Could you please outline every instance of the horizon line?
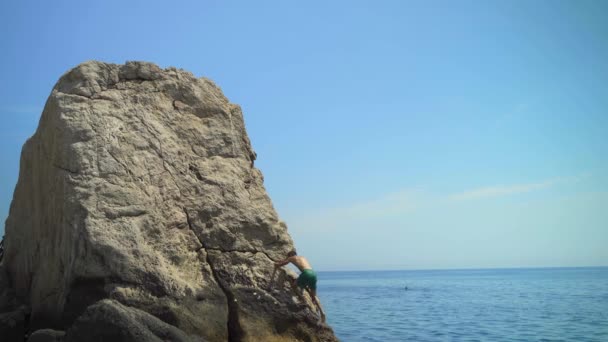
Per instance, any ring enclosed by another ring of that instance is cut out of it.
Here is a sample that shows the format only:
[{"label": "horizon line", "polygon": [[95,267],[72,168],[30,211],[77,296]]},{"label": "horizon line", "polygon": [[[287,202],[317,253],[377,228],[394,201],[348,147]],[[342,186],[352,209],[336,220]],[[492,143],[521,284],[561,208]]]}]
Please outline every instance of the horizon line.
[{"label": "horizon line", "polygon": [[599,265],[595,266],[523,266],[501,267],[486,267],[452,268],[431,268],[409,269],[372,269],[350,270],[318,270],[318,272],[378,272],[395,272],[406,271],[410,272],[419,271],[463,271],[486,270],[504,270],[527,269],[564,269],[587,268],[608,268],[608,265]]}]

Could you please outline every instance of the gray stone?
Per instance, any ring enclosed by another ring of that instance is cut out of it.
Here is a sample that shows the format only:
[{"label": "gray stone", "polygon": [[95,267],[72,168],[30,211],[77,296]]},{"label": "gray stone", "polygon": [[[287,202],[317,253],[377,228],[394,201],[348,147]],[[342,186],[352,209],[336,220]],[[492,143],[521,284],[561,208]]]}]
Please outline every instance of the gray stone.
[{"label": "gray stone", "polygon": [[22,342],[26,330],[27,320],[30,310],[19,301],[14,290],[11,285],[10,281],[3,265],[0,265],[0,340],[9,342],[14,341]]},{"label": "gray stone", "polygon": [[49,97],[36,132],[23,146],[19,178],[6,224],[4,264],[16,296],[27,299],[32,309],[31,326],[67,328],[92,305],[110,297],[126,307],[146,312],[188,334],[211,341],[232,340],[284,340],[335,341],[331,328],[319,322],[309,301],[301,303],[285,289],[285,273],[271,291],[267,289],[273,261],[282,258],[294,246],[285,224],[279,218],[264,188],[262,174],[254,165],[256,155],[251,146],[240,107],[230,102],[213,82],[174,68],[162,69],[151,63],[135,62],[119,65],[91,61],[81,64],[61,77]]},{"label": "gray stone", "polygon": [[0,313],[12,312],[17,309],[21,305],[17,299],[15,291],[12,287],[7,274],[4,266],[0,264]]},{"label": "gray stone", "polygon": [[32,333],[28,338],[27,342],[63,342],[65,335],[65,331],[60,331],[49,329],[41,329]]},{"label": "gray stone", "polygon": [[79,342],[83,341],[94,342],[103,342],[107,341],[118,342],[160,342],[164,341],[185,342],[203,341],[203,339],[189,336],[180,330],[143,311],[131,307],[127,307],[113,300],[102,300],[86,309],[83,315],[79,317],[68,331],[65,338],[65,342]]}]

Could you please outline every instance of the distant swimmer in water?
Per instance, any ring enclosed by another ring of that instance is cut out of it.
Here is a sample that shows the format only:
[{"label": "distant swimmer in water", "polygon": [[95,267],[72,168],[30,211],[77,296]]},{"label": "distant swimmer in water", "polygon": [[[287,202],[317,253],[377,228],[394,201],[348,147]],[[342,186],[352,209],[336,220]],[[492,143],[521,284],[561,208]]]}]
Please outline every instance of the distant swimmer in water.
[{"label": "distant swimmer in water", "polygon": [[302,256],[297,256],[296,250],[294,249],[287,254],[287,258],[283,260],[275,262],[275,269],[291,263],[295,265],[301,272],[298,278],[293,281],[291,285],[300,298],[303,300],[301,289],[306,289],[310,295],[314,303],[317,307],[322,321],[325,322],[326,317],[316,293],[316,289],[317,277],[310,264],[307,259]]}]

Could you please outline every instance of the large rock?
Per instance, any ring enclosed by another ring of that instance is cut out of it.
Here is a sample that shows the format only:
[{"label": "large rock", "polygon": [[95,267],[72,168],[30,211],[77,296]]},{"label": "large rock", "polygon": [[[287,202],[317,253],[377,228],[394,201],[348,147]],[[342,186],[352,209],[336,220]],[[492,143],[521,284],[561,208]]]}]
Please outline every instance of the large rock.
[{"label": "large rock", "polygon": [[[36,132],[23,147],[19,177],[6,226],[4,263],[17,296],[25,299],[31,310],[30,331],[40,328],[68,329],[87,310],[79,324],[94,324],[89,318],[114,308],[122,312],[145,312],[191,336],[210,341],[240,341],[281,340],[332,341],[336,338],[329,327],[319,322],[309,301],[301,303],[288,291],[285,275],[268,290],[273,261],[283,257],[294,246],[285,224],[280,221],[264,188],[262,174],[254,165],[255,155],[246,132],[240,107],[229,102],[214,82],[174,68],[162,70],[151,63],[129,62],[124,65],[88,62],[69,71],[59,80],[48,99]],[[111,306],[104,299],[115,300]],[[134,317],[123,313],[117,317]],[[120,330],[121,324],[111,323]]]}]

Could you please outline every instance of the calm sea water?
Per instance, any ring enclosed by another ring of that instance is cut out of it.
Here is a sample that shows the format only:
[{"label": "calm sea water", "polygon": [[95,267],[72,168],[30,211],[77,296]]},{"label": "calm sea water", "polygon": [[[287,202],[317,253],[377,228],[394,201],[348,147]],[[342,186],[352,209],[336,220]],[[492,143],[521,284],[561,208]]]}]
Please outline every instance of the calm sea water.
[{"label": "calm sea water", "polygon": [[345,342],[370,341],[588,341],[608,341],[608,267],[596,268],[499,269],[485,270],[395,271],[369,272],[319,272],[319,293],[330,323],[339,338]]}]

